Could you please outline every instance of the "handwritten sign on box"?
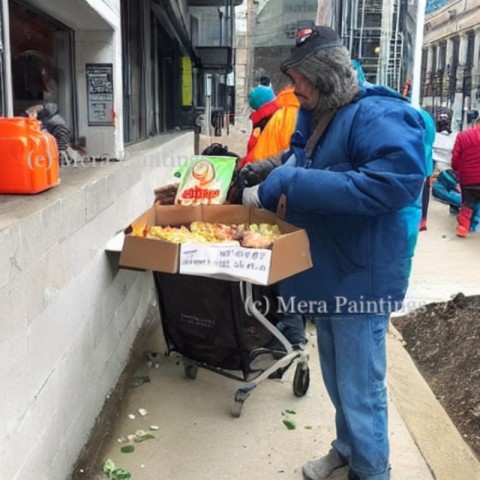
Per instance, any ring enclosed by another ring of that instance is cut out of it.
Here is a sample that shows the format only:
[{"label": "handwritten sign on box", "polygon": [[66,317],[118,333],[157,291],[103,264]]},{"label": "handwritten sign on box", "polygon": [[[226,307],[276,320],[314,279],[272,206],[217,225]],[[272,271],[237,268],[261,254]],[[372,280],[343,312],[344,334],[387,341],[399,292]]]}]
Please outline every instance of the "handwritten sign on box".
[{"label": "handwritten sign on box", "polygon": [[180,254],[180,262],[179,271],[181,274],[200,275],[225,275],[259,284],[268,284],[272,250],[264,249],[245,248],[238,246],[220,244],[207,244],[185,243],[181,245]]}]

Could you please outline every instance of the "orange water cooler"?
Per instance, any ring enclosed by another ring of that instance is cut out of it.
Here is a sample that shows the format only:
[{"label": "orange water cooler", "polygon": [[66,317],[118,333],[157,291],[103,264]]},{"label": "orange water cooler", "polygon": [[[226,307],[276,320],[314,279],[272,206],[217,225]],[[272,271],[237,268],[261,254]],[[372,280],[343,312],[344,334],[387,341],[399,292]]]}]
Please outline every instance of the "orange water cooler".
[{"label": "orange water cooler", "polygon": [[41,128],[41,124],[38,120],[25,117],[1,118],[0,119],[0,194],[35,194],[60,184],[59,169],[59,156],[57,144],[55,138]]}]

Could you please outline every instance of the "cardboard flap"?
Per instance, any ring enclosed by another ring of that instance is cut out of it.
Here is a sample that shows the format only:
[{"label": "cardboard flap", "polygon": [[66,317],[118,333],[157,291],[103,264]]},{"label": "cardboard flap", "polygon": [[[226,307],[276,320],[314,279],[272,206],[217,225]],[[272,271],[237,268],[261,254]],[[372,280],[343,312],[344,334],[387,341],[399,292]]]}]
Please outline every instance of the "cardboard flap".
[{"label": "cardboard flap", "polygon": [[179,253],[179,245],[158,239],[150,239],[126,235],[119,262],[120,267],[139,268],[147,270],[168,272],[169,273],[176,273],[177,269]]},{"label": "cardboard flap", "polygon": [[269,283],[274,283],[287,277],[292,276],[292,272],[297,273],[307,270],[313,266],[310,254],[309,242],[307,234],[303,229],[283,236],[274,242],[272,249],[272,256],[276,261],[272,262],[270,272]]},{"label": "cardboard flap", "polygon": [[190,207],[171,205],[161,205],[157,204],[153,207],[155,212],[155,225],[170,226],[175,227],[173,226],[187,225],[194,221],[201,221],[203,218],[203,207],[202,205]]}]

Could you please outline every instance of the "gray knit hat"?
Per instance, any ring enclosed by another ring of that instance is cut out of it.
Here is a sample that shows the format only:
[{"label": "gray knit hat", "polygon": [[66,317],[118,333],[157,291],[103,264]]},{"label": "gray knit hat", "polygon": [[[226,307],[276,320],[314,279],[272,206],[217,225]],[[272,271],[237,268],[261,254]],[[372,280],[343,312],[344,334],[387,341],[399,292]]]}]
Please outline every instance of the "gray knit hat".
[{"label": "gray knit hat", "polygon": [[324,26],[314,26],[316,27],[305,28],[298,31],[296,35],[296,44],[288,58],[282,62],[280,69],[284,74],[289,69],[295,67],[308,57],[320,49],[331,47],[342,46],[342,42],[336,33],[331,28]]}]

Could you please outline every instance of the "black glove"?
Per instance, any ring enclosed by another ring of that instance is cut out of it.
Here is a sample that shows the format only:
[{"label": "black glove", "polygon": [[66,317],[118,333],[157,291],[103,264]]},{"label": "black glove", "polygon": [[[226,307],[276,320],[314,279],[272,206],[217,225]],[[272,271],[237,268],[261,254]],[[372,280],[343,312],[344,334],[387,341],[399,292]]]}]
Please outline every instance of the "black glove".
[{"label": "black glove", "polygon": [[227,194],[227,199],[226,199],[228,204],[242,204],[243,188],[241,187],[237,176],[232,183]]},{"label": "black glove", "polygon": [[274,168],[278,166],[273,159],[267,158],[269,159],[249,163],[239,171],[239,180],[243,187],[251,187],[257,185],[266,179],[269,174]]},{"label": "black glove", "polygon": [[259,184],[266,179],[270,172],[279,165],[280,157],[273,156],[263,160],[249,163],[244,167],[235,173],[230,189],[227,196],[227,202],[233,204],[242,204],[243,190],[246,188],[252,187]]}]

